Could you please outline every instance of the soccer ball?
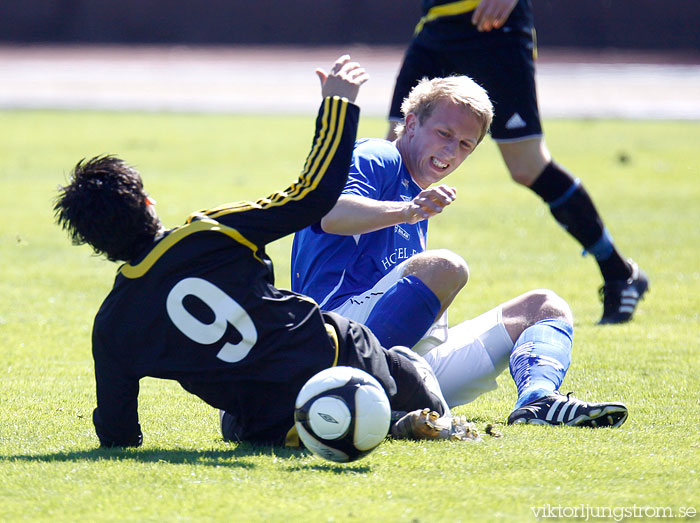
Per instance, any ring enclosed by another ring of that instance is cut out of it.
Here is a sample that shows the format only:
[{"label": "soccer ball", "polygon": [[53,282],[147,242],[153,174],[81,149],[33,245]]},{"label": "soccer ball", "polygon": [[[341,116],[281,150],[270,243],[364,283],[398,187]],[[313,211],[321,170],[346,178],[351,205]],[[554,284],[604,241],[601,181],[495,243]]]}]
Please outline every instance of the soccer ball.
[{"label": "soccer ball", "polygon": [[391,411],[389,400],[382,387],[376,379],[364,371],[350,367],[339,366],[326,369],[313,376],[301,389],[295,403],[295,425],[300,438],[306,448],[315,454],[329,460],[337,462],[350,462],[361,458],[368,454],[383,441],[389,431]]}]

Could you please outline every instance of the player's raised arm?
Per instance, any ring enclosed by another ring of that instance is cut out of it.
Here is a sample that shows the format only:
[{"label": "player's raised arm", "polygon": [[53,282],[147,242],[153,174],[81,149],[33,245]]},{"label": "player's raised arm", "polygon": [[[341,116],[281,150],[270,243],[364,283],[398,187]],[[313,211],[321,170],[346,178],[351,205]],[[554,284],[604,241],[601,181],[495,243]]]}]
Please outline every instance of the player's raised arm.
[{"label": "player's raised arm", "polygon": [[312,146],[299,178],[285,190],[276,192],[254,202],[236,202],[205,211],[204,214],[236,229],[250,242],[258,246],[269,243],[319,221],[334,205],[346,183],[359,119],[359,108],[352,102],[356,97],[360,87],[369,77],[366,71],[356,62],[351,61],[349,55],[344,55],[336,60],[328,73],[319,68],[315,71],[321,81],[323,99],[317,118]]}]

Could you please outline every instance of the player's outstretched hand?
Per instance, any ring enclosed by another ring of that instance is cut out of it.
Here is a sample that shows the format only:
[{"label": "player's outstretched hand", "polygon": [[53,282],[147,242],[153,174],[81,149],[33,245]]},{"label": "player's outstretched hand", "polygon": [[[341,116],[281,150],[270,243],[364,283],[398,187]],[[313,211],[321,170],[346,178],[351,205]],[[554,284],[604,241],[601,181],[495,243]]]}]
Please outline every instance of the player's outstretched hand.
[{"label": "player's outstretched hand", "polygon": [[329,73],[320,68],[315,71],[321,81],[322,87],[322,95],[324,98],[330,96],[338,96],[347,98],[350,102],[354,102],[359,91],[360,86],[369,79],[369,75],[359,63],[350,60],[350,56],[346,54],[341,56],[336,60]]}]

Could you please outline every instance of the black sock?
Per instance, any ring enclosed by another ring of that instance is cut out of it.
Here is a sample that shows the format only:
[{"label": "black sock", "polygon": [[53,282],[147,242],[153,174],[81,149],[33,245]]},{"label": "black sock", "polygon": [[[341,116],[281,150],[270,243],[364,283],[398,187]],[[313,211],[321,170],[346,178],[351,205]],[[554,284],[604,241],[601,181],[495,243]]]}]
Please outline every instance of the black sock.
[{"label": "black sock", "polygon": [[618,251],[604,225],[601,218],[585,188],[581,185],[580,180],[575,178],[559,165],[552,161],[544,169],[530,188],[548,203],[552,214],[560,225],[580,243],[587,252],[591,252],[595,257],[605,281],[625,279],[631,275],[631,268]]}]

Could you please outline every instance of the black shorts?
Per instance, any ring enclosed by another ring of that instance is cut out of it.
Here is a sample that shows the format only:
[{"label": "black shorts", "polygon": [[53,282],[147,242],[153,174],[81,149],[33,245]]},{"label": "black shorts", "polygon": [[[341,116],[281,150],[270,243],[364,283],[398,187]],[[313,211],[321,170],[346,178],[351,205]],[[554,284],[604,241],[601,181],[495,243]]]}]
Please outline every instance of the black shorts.
[{"label": "black shorts", "polygon": [[[400,108],[403,100],[420,79],[442,77],[453,75],[467,75],[486,89],[493,104],[495,113],[490,133],[494,140],[504,142],[521,140],[542,135],[542,131],[537,101],[534,60],[534,38],[519,34],[515,35],[503,35],[498,41],[498,45],[489,44],[476,47],[472,39],[470,46],[462,49],[437,50],[423,46],[413,40],[406,53],[396,83],[389,116],[390,120],[401,121],[403,117]],[[494,41],[489,37],[488,42]]]},{"label": "black shorts", "polygon": [[[367,327],[331,312],[323,312],[323,321],[337,332],[338,352],[337,365],[355,367],[367,372],[378,380],[387,394],[393,411],[409,411],[425,408],[429,408],[442,414],[443,410],[439,399],[427,389],[423,380],[411,362],[402,355],[385,349]],[[294,425],[292,406],[298,392],[305,383],[289,384],[295,392],[286,391],[284,400],[291,406],[283,412],[277,413],[274,419],[269,419],[273,411],[259,408],[265,397],[274,400],[274,393],[270,391],[261,391],[258,398],[251,397],[249,404],[251,412],[258,409],[267,414],[267,419],[253,418],[246,423],[239,417],[229,412],[224,413],[221,417],[221,428],[224,439],[228,441],[248,441],[260,443],[282,444],[288,432]],[[317,373],[330,366],[332,362],[319,359]],[[280,403],[279,399],[274,403]]]}]

